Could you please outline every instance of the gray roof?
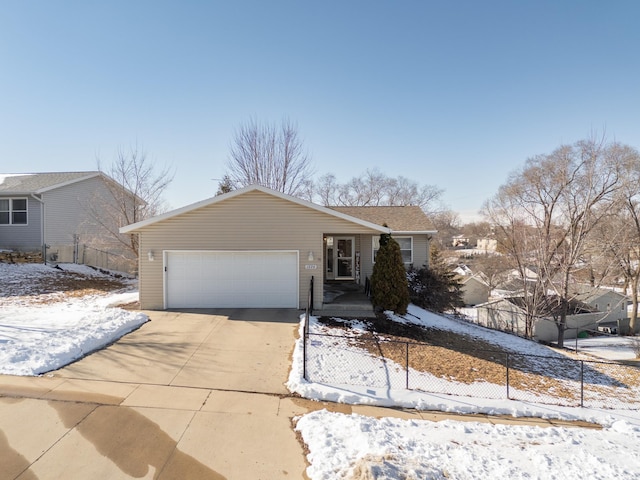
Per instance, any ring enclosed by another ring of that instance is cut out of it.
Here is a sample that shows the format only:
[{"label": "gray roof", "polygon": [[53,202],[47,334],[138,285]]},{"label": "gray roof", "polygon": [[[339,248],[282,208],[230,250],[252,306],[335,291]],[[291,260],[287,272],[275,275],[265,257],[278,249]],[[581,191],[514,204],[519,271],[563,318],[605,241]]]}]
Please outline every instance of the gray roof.
[{"label": "gray roof", "polygon": [[0,173],[0,194],[25,194],[40,193],[82,180],[100,175],[100,172],[94,171],[86,171],[84,172],[64,172],[42,173],[20,174],[6,174]]},{"label": "gray roof", "polygon": [[424,232],[435,233],[436,230],[433,224],[419,206],[330,206],[329,208],[341,213],[379,225],[387,225],[392,231],[399,232]]}]

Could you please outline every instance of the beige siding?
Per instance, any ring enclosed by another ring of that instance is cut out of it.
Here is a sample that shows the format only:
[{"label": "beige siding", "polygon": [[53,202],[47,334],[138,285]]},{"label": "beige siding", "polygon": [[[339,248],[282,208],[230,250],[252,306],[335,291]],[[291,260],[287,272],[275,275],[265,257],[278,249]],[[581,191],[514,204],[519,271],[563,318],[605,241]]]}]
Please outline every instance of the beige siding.
[{"label": "beige siding", "polygon": [[361,247],[360,251],[361,255],[361,274],[362,284],[364,284],[366,277],[370,278],[372,274],[373,268],[373,263],[372,259],[373,251],[373,237],[379,237],[379,233],[376,233],[372,235],[363,235],[361,239]]},{"label": "beige siding", "polygon": [[413,266],[418,269],[424,266],[428,267],[429,263],[429,249],[430,251],[429,236],[427,235],[412,235],[413,239]]},{"label": "beige siding", "polygon": [[[300,308],[305,308],[310,278],[314,275],[316,283],[314,303],[318,308],[322,303],[322,287],[324,262],[323,235],[328,232],[345,235],[371,234],[371,229],[259,191],[251,191],[241,195],[140,228],[140,298],[142,309],[164,309],[162,252],[166,250],[296,250],[300,252],[300,274],[299,278]],[[155,259],[152,263],[148,259],[148,251],[153,251]],[[308,251],[314,252],[314,261],[308,262]],[[316,269],[307,269],[305,265],[316,265]]]}]

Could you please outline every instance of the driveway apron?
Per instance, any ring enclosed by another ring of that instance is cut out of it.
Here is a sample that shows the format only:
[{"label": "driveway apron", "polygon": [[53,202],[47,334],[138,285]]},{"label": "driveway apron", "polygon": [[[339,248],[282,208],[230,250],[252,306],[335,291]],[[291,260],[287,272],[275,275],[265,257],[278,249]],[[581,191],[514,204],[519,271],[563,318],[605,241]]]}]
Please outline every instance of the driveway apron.
[{"label": "driveway apron", "polygon": [[146,312],[150,318],[149,322],[112,345],[60,370],[57,374],[67,378],[109,381],[281,394],[287,393],[284,383],[287,379],[300,311],[285,309],[226,309],[222,310],[156,311]]}]

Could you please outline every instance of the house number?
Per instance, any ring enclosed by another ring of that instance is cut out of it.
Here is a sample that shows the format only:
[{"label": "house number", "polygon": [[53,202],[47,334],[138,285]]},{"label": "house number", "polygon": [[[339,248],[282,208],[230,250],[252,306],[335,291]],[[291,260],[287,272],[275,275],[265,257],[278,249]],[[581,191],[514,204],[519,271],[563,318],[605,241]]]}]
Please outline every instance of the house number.
[{"label": "house number", "polygon": [[305,269],[310,270],[312,270],[317,269],[317,265],[315,264],[307,264],[309,265],[305,265]]}]

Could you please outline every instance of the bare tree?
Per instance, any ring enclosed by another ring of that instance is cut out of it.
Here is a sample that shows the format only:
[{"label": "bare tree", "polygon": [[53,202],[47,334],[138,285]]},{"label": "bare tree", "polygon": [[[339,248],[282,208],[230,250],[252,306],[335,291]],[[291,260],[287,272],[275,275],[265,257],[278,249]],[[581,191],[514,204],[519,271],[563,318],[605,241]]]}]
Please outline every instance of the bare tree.
[{"label": "bare tree", "polygon": [[491,254],[489,253],[476,256],[473,260],[473,270],[481,275],[484,281],[486,282],[490,292],[508,280],[511,267],[506,257],[500,254]]},{"label": "bare tree", "polygon": [[310,198],[307,199],[311,201],[317,200],[321,204],[325,206],[332,206],[339,205],[338,201],[339,189],[340,187],[334,174],[325,174],[318,179],[312,186],[313,189]]},{"label": "bare tree", "polygon": [[459,215],[451,210],[446,209],[435,213],[431,213],[430,217],[437,231],[434,239],[434,243],[439,246],[440,250],[444,252],[452,247],[451,241],[454,236],[460,233],[460,228],[461,224]]},{"label": "bare tree", "polygon": [[361,175],[355,177],[343,184],[338,183],[334,174],[328,174],[320,177],[314,184],[313,198],[325,206],[335,205],[344,206],[419,206],[428,213],[433,213],[446,210],[439,204],[443,191],[435,186],[431,185],[425,185],[421,186],[416,182],[401,176],[395,178],[389,177],[375,169],[368,169]]},{"label": "bare tree", "polygon": [[[613,194],[618,190],[620,183],[619,165],[611,154],[613,147],[595,139],[589,139],[570,146],[563,146],[548,155],[539,155],[528,160],[522,170],[511,175],[507,183],[501,187],[497,195],[484,204],[483,210],[488,219],[499,229],[505,250],[522,276],[527,314],[532,319],[544,310],[548,311],[550,304],[547,293],[554,290],[559,303],[558,314],[554,319],[558,328],[558,345],[563,346],[567,315],[572,294],[571,287],[572,273],[581,263],[587,238],[607,210],[602,205],[613,202]],[[525,270],[532,267],[538,272],[538,281],[533,284],[527,281]]]},{"label": "bare tree", "polygon": [[621,166],[621,188],[617,191],[615,207],[607,210],[605,218],[606,221],[598,231],[597,241],[600,247],[600,251],[608,255],[616,269],[621,275],[624,281],[625,292],[630,291],[631,295],[632,310],[630,314],[630,334],[635,335],[638,313],[638,290],[640,283],[640,154],[637,150],[625,145],[613,144],[609,152],[612,160]]},{"label": "bare tree", "polygon": [[306,184],[310,179],[312,172],[310,156],[305,152],[301,139],[298,134],[297,126],[287,119],[282,120],[280,126],[273,124],[259,122],[255,119],[251,119],[239,126],[235,133],[230,149],[230,158],[227,164],[229,176],[234,185],[242,187],[253,184],[257,184],[291,195],[302,195]]},{"label": "bare tree", "polygon": [[119,245],[134,258],[138,258],[138,234],[123,235],[119,233],[119,227],[135,223],[164,212],[165,206],[162,196],[174,177],[174,173],[168,168],[157,170],[154,165],[148,160],[145,152],[136,145],[127,151],[119,149],[115,160],[106,169],[102,168],[100,159],[98,159],[98,168],[107,178],[106,184],[108,191],[107,197],[96,195],[97,200],[89,207],[91,219],[102,227],[103,235],[112,243]]}]

